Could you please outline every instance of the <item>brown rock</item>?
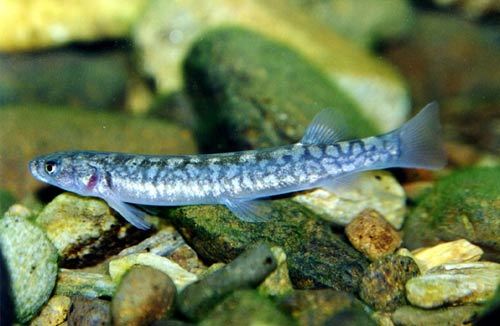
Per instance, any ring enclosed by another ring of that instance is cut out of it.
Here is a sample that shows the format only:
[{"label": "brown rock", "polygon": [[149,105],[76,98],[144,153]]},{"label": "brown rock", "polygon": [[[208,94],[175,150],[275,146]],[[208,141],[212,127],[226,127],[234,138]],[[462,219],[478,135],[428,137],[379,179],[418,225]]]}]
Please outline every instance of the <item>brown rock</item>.
[{"label": "brown rock", "polygon": [[151,267],[138,265],[131,268],[128,273],[124,276],[113,298],[111,306],[114,325],[147,325],[168,315],[172,310],[176,294],[176,288],[172,280],[164,273]]},{"label": "brown rock", "polygon": [[345,232],[352,245],[358,250],[373,261],[377,259],[392,253],[400,246],[402,240],[398,232],[375,210],[364,210],[345,228]]},{"label": "brown rock", "polygon": [[405,294],[405,285],[408,280],[419,275],[419,268],[415,261],[409,257],[394,254],[385,257],[372,263],[367,269],[361,280],[360,289],[360,297],[367,303],[378,310],[387,311],[391,311],[406,303]]},{"label": "brown rock", "polygon": [[84,297],[78,296],[72,298],[72,306],[70,309],[70,313],[68,317],[68,326],[79,325],[97,326],[104,325],[109,325],[111,321],[110,308],[109,301],[98,299],[88,299]]}]

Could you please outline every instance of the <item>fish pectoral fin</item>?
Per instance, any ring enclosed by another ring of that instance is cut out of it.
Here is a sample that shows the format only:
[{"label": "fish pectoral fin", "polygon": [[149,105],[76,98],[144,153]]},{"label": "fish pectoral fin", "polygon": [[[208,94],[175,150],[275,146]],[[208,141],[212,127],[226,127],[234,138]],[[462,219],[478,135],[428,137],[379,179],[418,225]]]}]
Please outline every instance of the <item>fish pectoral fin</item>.
[{"label": "fish pectoral fin", "polygon": [[319,186],[324,189],[337,195],[341,196],[343,192],[345,192],[354,188],[358,180],[362,173],[351,173],[344,175],[333,178],[326,181]]},{"label": "fish pectoral fin", "polygon": [[230,198],[225,198],[222,203],[238,218],[243,221],[250,222],[254,223],[265,222],[269,221],[271,217],[272,207],[266,201],[262,200],[249,200]]},{"label": "fish pectoral fin", "polygon": [[105,198],[105,199],[109,206],[119,213],[123,217],[130,223],[137,228],[142,230],[146,230],[150,228],[150,224],[143,219],[147,214],[143,211],[132,205],[113,198]]},{"label": "fish pectoral fin", "polygon": [[305,133],[300,143],[307,145],[332,144],[339,141],[346,140],[348,133],[347,125],[343,117],[337,112],[332,109],[322,109],[314,118],[307,128]]}]

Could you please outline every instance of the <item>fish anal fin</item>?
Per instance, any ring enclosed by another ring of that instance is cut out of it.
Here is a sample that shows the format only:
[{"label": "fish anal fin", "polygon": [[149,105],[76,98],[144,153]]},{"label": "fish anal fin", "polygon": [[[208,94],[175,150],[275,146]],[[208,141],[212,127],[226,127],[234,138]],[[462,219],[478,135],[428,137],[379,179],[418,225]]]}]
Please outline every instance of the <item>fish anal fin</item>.
[{"label": "fish anal fin", "polygon": [[150,224],[144,220],[145,216],[147,215],[145,212],[134,206],[113,198],[105,198],[105,199],[109,206],[119,213],[125,219],[134,226],[142,230],[146,230],[150,228]]},{"label": "fish anal fin", "polygon": [[318,144],[331,144],[339,141],[346,140],[347,132],[347,127],[343,117],[332,109],[322,109],[314,118],[307,128],[305,133],[300,143],[307,145]]},{"label": "fish anal fin", "polygon": [[232,213],[242,221],[256,223],[269,221],[271,217],[272,208],[269,203],[263,200],[247,200],[231,198],[231,199],[226,198],[223,203]]}]

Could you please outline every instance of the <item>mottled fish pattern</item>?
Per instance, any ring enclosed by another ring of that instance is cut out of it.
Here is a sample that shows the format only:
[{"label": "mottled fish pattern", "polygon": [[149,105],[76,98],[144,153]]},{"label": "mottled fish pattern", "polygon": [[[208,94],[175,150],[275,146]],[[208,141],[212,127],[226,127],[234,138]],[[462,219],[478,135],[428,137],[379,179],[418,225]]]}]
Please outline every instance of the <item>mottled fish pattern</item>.
[{"label": "mottled fish pattern", "polygon": [[186,155],[145,155],[84,151],[59,152],[39,157],[30,162],[30,170],[37,179],[82,195],[102,198],[130,222],[141,229],[146,229],[149,225],[143,220],[144,212],[126,203],[159,206],[205,204],[224,204],[243,220],[254,222],[267,219],[261,203],[255,199],[319,187],[334,191],[349,178],[362,171],[392,167],[409,167],[438,168],[444,165],[444,158],[439,139],[439,123],[437,106],[429,105],[400,129],[381,135],[357,140],[337,141],[343,136],[334,128],[335,119],[328,110],[323,111],[313,120],[301,142],[292,145],[256,150],[216,154]]}]

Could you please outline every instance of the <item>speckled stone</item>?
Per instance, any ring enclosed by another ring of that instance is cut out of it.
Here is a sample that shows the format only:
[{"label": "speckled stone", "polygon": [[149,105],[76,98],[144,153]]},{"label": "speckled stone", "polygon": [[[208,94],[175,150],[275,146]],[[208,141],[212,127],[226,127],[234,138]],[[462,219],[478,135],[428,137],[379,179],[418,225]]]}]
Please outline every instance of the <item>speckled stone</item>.
[{"label": "speckled stone", "polygon": [[176,288],[173,282],[166,274],[151,267],[138,265],[131,268],[122,279],[112,300],[111,307],[114,325],[148,325],[155,321],[167,316],[172,311],[174,302],[176,295]]},{"label": "speckled stone", "polygon": [[70,193],[63,193],[52,200],[39,214],[35,221],[45,230],[48,237],[57,249],[61,259],[61,267],[73,267],[71,268],[86,266],[95,263],[116,252],[129,243],[137,242],[148,234],[139,231],[120,217],[115,217],[114,213],[103,200],[90,197],[83,197]]},{"label": "speckled stone", "polygon": [[448,242],[447,242],[431,247],[426,247],[415,250],[411,253],[418,265],[422,273],[424,273],[433,268],[444,264],[455,263],[474,262],[479,260],[483,254],[483,250],[477,246],[464,239]]},{"label": "speckled stone", "polygon": [[109,274],[115,283],[119,283],[127,271],[135,265],[143,265],[152,267],[166,274],[171,278],[179,292],[188,285],[196,281],[198,278],[195,274],[188,272],[176,263],[167,258],[153,254],[147,253],[139,253],[137,254],[133,254],[113,259],[109,263]]},{"label": "speckled stone", "polygon": [[441,326],[470,325],[477,317],[482,308],[478,305],[468,305],[428,310],[430,309],[422,309],[408,305],[400,307],[392,314],[392,320],[396,325],[407,326]]},{"label": "speckled stone", "polygon": [[392,253],[399,247],[402,241],[401,237],[397,231],[375,210],[365,210],[358,215],[345,229],[345,233],[353,246],[364,254],[373,261]]},{"label": "speckled stone", "polygon": [[9,214],[0,219],[0,244],[7,267],[10,272],[11,286],[15,308],[16,320],[20,323],[25,323],[35,316],[41,308],[47,301],[54,287],[57,274],[57,251],[47,238],[43,231],[26,218]]},{"label": "speckled stone", "polygon": [[419,271],[418,267],[414,260],[408,257],[392,254],[374,262],[368,267],[361,281],[360,290],[360,297],[367,303],[378,310],[387,311],[391,311],[398,307],[406,303],[405,294],[405,285],[408,280],[418,275]]},{"label": "speckled stone", "polygon": [[79,296],[72,297],[72,304],[68,318],[68,326],[77,325],[107,326],[111,324],[111,320],[110,305],[109,301],[98,299],[89,299]]},{"label": "speckled stone", "polygon": [[199,320],[205,316],[215,306],[227,296],[235,290],[255,287],[261,283],[277,266],[277,262],[275,257],[269,246],[265,244],[260,244],[247,250],[230,263],[208,275],[187,287],[179,294],[178,305],[178,309],[188,318],[194,320]]},{"label": "speckled stone", "polygon": [[30,322],[30,326],[61,325],[67,318],[70,309],[71,303],[71,298],[67,296],[60,295],[56,295],[50,298],[50,299],[41,311],[39,315]]},{"label": "speckled stone", "polygon": [[500,264],[489,262],[473,262],[471,263],[447,264],[439,266],[427,272],[427,274],[410,279],[406,284],[406,295],[409,302],[413,305],[424,308],[433,308],[448,304],[483,303],[490,299],[494,296],[495,291],[500,284]]},{"label": "speckled stone", "polygon": [[373,209],[381,213],[384,219],[388,221],[394,228],[399,229],[402,227],[406,210],[406,198],[405,191],[392,174],[386,171],[367,171],[362,173],[345,189],[338,193],[333,193],[322,189],[318,189],[293,196],[293,200],[298,202],[320,215],[324,219],[333,223],[344,226],[348,224],[365,209]]},{"label": "speckled stone", "polygon": [[108,275],[61,268],[59,271],[56,286],[55,293],[57,294],[71,296],[83,296],[89,298],[106,297],[110,297],[115,293],[116,285]]},{"label": "speckled stone", "polygon": [[196,252],[192,248],[187,245],[181,235],[171,226],[165,226],[154,234],[136,245],[127,248],[121,251],[118,255],[119,257],[137,253],[150,253],[166,257],[175,262],[188,271],[194,274],[199,275],[205,271],[207,267],[199,258]]}]

